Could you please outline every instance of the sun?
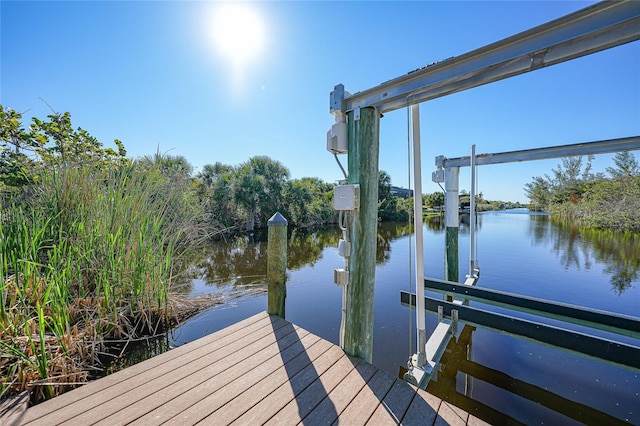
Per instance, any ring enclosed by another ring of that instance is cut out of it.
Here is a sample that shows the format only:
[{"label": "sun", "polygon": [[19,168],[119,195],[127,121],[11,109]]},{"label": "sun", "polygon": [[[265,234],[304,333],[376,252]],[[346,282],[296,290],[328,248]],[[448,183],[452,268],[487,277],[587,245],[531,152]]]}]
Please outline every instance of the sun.
[{"label": "sun", "polygon": [[251,8],[249,4],[226,3],[221,5],[216,9],[213,21],[212,34],[215,45],[220,54],[238,66],[245,64],[259,55],[265,44],[265,30],[263,22],[255,9]]}]

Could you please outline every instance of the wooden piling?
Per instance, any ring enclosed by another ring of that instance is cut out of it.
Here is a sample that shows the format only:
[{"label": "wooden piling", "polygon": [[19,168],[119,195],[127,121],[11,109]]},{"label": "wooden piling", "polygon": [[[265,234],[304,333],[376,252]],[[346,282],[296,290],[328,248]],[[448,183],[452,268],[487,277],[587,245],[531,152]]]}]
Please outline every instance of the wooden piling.
[{"label": "wooden piling", "polygon": [[287,247],[287,228],[288,222],[278,211],[268,221],[267,273],[268,293],[268,313],[272,315],[276,315],[284,319],[285,315],[286,283]]},{"label": "wooden piling", "polygon": [[377,237],[378,180],[379,166],[379,127],[380,115],[375,108],[368,107],[348,112],[348,184],[360,184],[360,206],[350,216],[348,227],[351,243],[351,256],[349,260],[349,282],[347,290],[345,329],[343,343],[345,352],[368,362],[372,362],[373,344],[373,315]]},{"label": "wooden piling", "polygon": [[459,268],[458,245],[459,223],[459,167],[450,167],[445,169],[445,220],[446,228],[445,255],[446,259],[445,264],[445,272],[446,280],[455,282],[459,282]]}]

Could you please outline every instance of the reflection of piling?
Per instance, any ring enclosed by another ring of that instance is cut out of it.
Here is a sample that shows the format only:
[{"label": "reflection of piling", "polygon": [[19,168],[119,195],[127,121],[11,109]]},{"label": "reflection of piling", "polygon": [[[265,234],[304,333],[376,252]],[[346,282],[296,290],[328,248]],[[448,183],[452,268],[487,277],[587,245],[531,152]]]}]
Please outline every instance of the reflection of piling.
[{"label": "reflection of piling", "polygon": [[268,313],[285,318],[286,280],[287,250],[287,228],[288,222],[278,211],[268,221],[267,273],[268,295]]}]

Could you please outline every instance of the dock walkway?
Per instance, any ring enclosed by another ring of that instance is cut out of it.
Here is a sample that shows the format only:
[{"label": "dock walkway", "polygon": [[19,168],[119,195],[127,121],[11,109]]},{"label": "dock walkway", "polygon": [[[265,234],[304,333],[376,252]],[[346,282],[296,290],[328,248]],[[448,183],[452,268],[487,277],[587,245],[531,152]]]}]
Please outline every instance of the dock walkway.
[{"label": "dock walkway", "polygon": [[170,424],[191,425],[196,423],[221,425],[288,424],[355,424],[457,425],[485,423],[464,411],[378,369],[366,362],[348,356],[337,346],[291,323],[263,312],[217,332],[100,379],[48,401],[28,409],[11,423],[22,425],[86,425],[93,424],[108,425],[131,424],[141,425]]}]

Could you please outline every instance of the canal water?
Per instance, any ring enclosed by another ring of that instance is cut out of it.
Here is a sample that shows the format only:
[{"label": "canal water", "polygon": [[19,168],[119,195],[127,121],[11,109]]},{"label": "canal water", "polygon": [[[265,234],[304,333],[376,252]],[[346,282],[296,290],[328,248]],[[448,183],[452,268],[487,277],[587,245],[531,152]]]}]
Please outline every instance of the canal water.
[{"label": "canal water", "polygon": [[[457,342],[451,342],[435,377],[427,390],[494,424],[640,424],[640,372],[613,365],[516,337],[477,327],[464,326]],[[640,317],[640,235],[580,229],[554,221],[548,214],[535,214],[520,209],[507,211],[481,213],[478,217],[477,249],[481,275],[478,286]],[[259,234],[213,245],[194,261],[187,289],[191,294],[247,294],[200,313],[172,332],[169,342],[172,346],[182,345],[267,309],[264,283],[266,272],[266,242]],[[292,230],[289,238],[286,319],[338,345],[341,307],[341,289],[333,284],[333,270],[344,264],[336,249],[341,232],[336,228],[311,231]],[[374,315],[374,364],[396,376],[415,348],[415,312],[400,304],[400,291],[413,291],[414,241],[411,225],[383,223],[379,225]],[[436,217],[424,221],[425,276],[444,279],[444,218]],[[462,216],[459,240],[461,281],[468,272],[469,252],[468,217]],[[640,346],[638,339],[587,330],[578,326],[568,326],[571,330],[586,331],[599,336],[614,337],[625,343]],[[437,325],[437,315],[426,313],[428,335]],[[507,310],[485,305],[486,309],[500,313]],[[553,320],[535,319],[541,322],[557,325]],[[510,312],[514,316],[533,318],[529,315]],[[435,293],[426,294],[435,297],[443,297]]]}]

